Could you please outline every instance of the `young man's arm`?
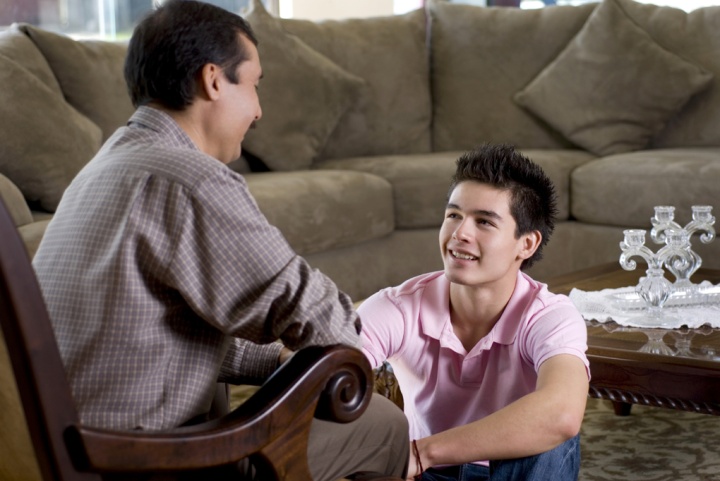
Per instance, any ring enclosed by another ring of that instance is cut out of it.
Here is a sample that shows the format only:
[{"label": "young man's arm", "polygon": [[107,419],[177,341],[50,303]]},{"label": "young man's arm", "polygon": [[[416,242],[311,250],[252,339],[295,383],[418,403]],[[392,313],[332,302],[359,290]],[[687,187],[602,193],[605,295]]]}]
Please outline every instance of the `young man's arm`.
[{"label": "young man's arm", "polygon": [[[588,375],[583,360],[571,354],[560,354],[545,361],[539,368],[536,390],[502,409],[478,421],[417,440],[418,451],[424,468],[439,465],[457,465],[484,459],[507,459],[534,455],[550,450],[578,434],[583,417],[588,393]],[[411,472],[419,464],[412,458],[409,464]],[[409,479],[416,473],[410,472]]]},{"label": "young man's arm", "polygon": [[361,333],[362,349],[373,368],[377,368],[397,351],[403,340],[405,322],[403,314],[391,300],[387,289],[374,294],[359,305],[357,311],[360,316],[363,327]]}]

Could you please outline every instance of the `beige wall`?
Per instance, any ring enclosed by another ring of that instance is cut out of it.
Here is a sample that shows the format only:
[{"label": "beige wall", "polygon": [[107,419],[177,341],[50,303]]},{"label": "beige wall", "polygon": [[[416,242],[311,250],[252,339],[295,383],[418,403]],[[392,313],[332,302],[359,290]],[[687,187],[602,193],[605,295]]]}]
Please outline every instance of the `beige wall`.
[{"label": "beige wall", "polygon": [[284,17],[290,17],[314,20],[337,19],[392,15],[394,12],[393,0],[280,0],[280,15]]}]

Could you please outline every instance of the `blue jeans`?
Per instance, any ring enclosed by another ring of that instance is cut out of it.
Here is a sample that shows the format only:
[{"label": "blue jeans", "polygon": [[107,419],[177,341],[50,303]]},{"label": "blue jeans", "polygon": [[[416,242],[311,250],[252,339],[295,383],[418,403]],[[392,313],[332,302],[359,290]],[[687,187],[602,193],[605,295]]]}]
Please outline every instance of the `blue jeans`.
[{"label": "blue jeans", "polygon": [[580,461],[580,446],[579,435],[549,451],[533,456],[522,458],[490,462],[490,467],[472,464],[467,464],[436,469],[432,467],[422,474],[422,481],[480,481],[484,480],[493,481],[576,481],[579,475]]}]

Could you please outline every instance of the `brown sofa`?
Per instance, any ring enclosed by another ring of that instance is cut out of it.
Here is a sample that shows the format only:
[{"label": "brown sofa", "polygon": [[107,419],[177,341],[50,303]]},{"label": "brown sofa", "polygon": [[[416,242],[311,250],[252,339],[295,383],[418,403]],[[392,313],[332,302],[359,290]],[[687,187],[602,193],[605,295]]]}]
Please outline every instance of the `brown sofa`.
[{"label": "brown sofa", "polygon": [[[691,204],[720,204],[720,6],[690,12],[621,0],[606,0],[601,4],[528,10],[476,7],[438,2],[424,10],[394,17],[322,22],[275,19],[258,7],[248,16],[258,34],[265,77],[260,88],[264,117],[245,142],[246,157],[231,166],[244,173],[263,213],[281,229],[295,249],[357,300],[418,273],[441,268],[436,240],[449,180],[458,154],[482,142],[511,142],[544,167],[554,181],[559,195],[560,219],[543,261],[530,272],[540,279],[619,258],[623,228],[649,228],[653,205],[675,205],[679,223],[688,223]],[[30,254],[34,252],[66,186],[112,132],[133,113],[122,79],[123,44],[75,40],[25,25],[16,25],[0,34],[0,194],[9,206]],[[38,479],[11,379],[2,378],[0,402],[4,431],[0,438],[2,479]],[[705,266],[720,268],[720,244],[696,245]]]},{"label": "brown sofa", "polygon": [[[483,142],[512,142],[547,170],[559,193],[560,221],[543,260],[530,272],[539,279],[618,259],[623,228],[649,228],[654,205],[675,205],[680,224],[689,222],[691,204],[719,205],[720,189],[720,6],[690,12],[624,0],[606,0],[601,4],[528,10],[478,7],[436,1],[424,9],[400,16],[319,22],[271,17],[258,4],[247,16],[257,33],[265,77],[260,88],[264,117],[245,140],[246,156],[231,167],[244,173],[263,213],[281,229],[295,249],[357,300],[416,274],[441,267],[436,240],[449,180],[458,154]],[[78,41],[26,25],[16,25],[0,35],[0,193],[10,205],[30,252],[34,251],[66,185],[102,143],[133,111],[122,81],[123,44],[94,41]],[[705,266],[720,267],[720,244],[693,242]]]}]

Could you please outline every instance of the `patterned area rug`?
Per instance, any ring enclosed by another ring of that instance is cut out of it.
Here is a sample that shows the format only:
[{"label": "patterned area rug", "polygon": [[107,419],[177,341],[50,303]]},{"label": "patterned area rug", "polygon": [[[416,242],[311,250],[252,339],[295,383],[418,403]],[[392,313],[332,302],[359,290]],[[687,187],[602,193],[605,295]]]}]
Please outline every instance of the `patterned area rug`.
[{"label": "patterned area rug", "polygon": [[[610,402],[589,398],[581,432],[582,461],[579,481],[720,481],[720,417],[674,410],[634,405],[629,416],[615,416]],[[376,390],[401,405],[402,399],[393,380],[387,378],[376,383]],[[231,391],[231,407],[236,407],[254,392],[256,388],[232,386]]]},{"label": "patterned area rug", "polygon": [[667,481],[674,480],[720,481],[720,417],[659,408],[633,405],[630,417],[616,416],[609,402],[589,398],[581,433],[582,459],[580,481]]}]

